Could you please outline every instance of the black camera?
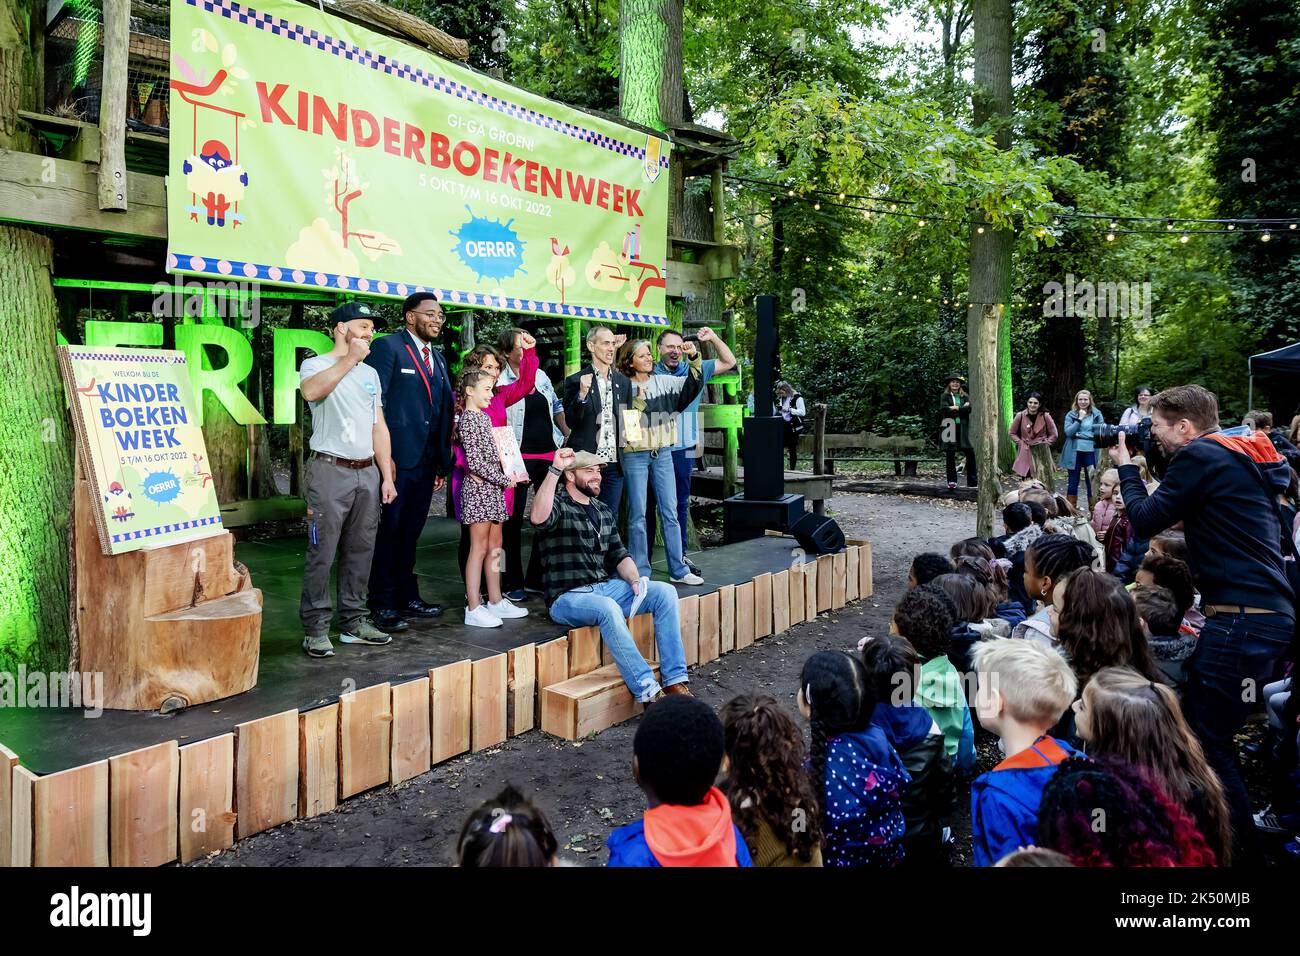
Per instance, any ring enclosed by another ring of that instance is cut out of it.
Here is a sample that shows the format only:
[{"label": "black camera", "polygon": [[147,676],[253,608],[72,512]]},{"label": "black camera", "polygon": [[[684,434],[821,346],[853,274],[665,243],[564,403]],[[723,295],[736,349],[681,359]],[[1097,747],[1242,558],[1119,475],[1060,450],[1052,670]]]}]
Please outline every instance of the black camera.
[{"label": "black camera", "polygon": [[1148,473],[1157,479],[1162,478],[1168,464],[1168,459],[1162,446],[1152,436],[1152,420],[1147,416],[1134,425],[1115,425],[1101,424],[1094,430],[1094,444],[1099,449],[1112,447],[1118,444],[1119,436],[1122,432],[1126,437],[1126,445],[1132,455],[1142,455],[1146,460]]},{"label": "black camera", "polygon": [[1101,424],[1096,427],[1093,438],[1097,448],[1107,448],[1117,445],[1121,433],[1126,435],[1126,445],[1134,454],[1140,450],[1144,455],[1149,453],[1152,445],[1151,418],[1147,416],[1134,425],[1115,425]]}]

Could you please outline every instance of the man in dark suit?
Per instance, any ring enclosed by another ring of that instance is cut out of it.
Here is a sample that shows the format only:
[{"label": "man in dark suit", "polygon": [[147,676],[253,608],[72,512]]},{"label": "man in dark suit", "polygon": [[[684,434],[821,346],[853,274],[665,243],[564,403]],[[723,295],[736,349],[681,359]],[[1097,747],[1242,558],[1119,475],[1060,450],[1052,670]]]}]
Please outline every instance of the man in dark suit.
[{"label": "man in dark suit", "polygon": [[565,447],[596,454],[604,463],[599,497],[616,517],[619,513],[624,483],[621,465],[622,427],[620,410],[631,408],[632,388],[629,378],[613,367],[617,343],[615,335],[608,328],[595,326],[588,333],[585,342],[592,361],[564,381],[562,402],[570,433]]},{"label": "man in dark suit", "polygon": [[414,571],[416,545],[426,523],[433,494],[443,487],[451,466],[451,436],[454,399],[450,375],[437,342],[445,319],[435,295],[420,291],[403,302],[405,329],[376,340],[366,361],[380,376],[385,419],[390,427],[397,499],[382,508],[369,583],[369,602],[372,624],[388,633],[409,628],[407,617],[433,618],[442,614],[442,607],[422,601]]}]

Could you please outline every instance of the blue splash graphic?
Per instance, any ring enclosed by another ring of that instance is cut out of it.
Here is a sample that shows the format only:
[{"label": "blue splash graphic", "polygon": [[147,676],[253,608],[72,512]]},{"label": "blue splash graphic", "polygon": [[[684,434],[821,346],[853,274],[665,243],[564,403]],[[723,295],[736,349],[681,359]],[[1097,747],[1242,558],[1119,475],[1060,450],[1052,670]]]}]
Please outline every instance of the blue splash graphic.
[{"label": "blue splash graphic", "polygon": [[149,499],[159,504],[171,501],[180,494],[181,486],[179,479],[169,471],[151,473],[146,476],[142,484],[143,493]]},{"label": "blue splash graphic", "polygon": [[524,242],[512,228],[513,218],[507,222],[476,216],[470,206],[465,206],[471,218],[457,230],[449,233],[460,241],[452,248],[463,263],[477,274],[479,282],[485,279],[504,279],[512,276],[517,272],[526,272],[522,267]]}]

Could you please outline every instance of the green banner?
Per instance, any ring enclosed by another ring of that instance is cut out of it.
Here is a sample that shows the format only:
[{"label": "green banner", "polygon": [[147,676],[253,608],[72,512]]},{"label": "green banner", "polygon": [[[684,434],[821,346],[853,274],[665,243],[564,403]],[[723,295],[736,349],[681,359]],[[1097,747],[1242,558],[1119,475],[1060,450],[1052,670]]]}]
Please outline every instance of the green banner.
[{"label": "green banner", "polygon": [[542,98],[292,0],[266,0],[254,8],[229,0],[172,0],[168,271],[393,298],[429,289],[445,304],[665,326],[669,142]]}]

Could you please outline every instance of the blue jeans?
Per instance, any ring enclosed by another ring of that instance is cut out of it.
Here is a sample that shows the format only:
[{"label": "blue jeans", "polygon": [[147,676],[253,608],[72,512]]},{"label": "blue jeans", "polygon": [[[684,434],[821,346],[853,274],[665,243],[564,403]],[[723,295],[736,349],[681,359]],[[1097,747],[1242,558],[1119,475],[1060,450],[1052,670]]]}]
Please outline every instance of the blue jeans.
[{"label": "blue jeans", "polygon": [[1215,614],[1207,618],[1188,666],[1188,678],[1183,694],[1183,709],[1188,722],[1204,748],[1206,759],[1221,779],[1229,805],[1237,848],[1233,863],[1257,862],[1259,853],[1249,796],[1243,779],[1234,738],[1258,703],[1265,683],[1271,679],[1274,664],[1287,648],[1295,628],[1292,617],[1282,614]]},{"label": "blue jeans", "polygon": [[681,578],[690,572],[683,561],[682,536],[677,516],[676,483],[672,455],[667,448],[656,453],[646,452],[632,452],[623,454],[623,463],[628,499],[628,549],[642,575],[649,576],[651,572],[650,551],[646,517],[649,481],[653,480],[658,512],[663,525],[663,535],[671,578]]},{"label": "blue jeans", "polygon": [[[550,616],[555,623],[569,627],[599,625],[602,640],[609,650],[627,687],[639,701],[644,702],[656,696],[661,690],[651,668],[641,655],[628,629],[626,621],[634,596],[631,586],[621,578],[613,578],[596,585],[575,589],[561,594],[550,607]],[[673,586],[664,582],[650,582],[648,592],[638,611],[653,613],[655,635],[663,687],[688,681],[686,660],[680,632],[677,591]]]},{"label": "blue jeans", "polygon": [[598,498],[611,509],[616,525],[619,519],[619,514],[625,481],[623,468],[617,462],[606,465],[602,470],[601,492]]},{"label": "blue jeans", "polygon": [[[1071,496],[1077,496],[1079,487],[1080,471],[1086,468],[1090,469],[1096,466],[1096,454],[1094,450],[1086,452],[1076,452],[1075,467],[1068,470],[1068,483],[1067,494]],[[1088,501],[1091,503],[1093,499],[1090,472],[1085,475]]]},{"label": "blue jeans", "polygon": [[[691,477],[694,465],[693,449],[675,449],[672,453],[676,485],[678,522],[681,532],[683,555],[689,550],[687,540],[688,536],[689,502],[691,487]],[[655,515],[648,513],[646,517],[648,539],[653,541],[655,530]]]}]

